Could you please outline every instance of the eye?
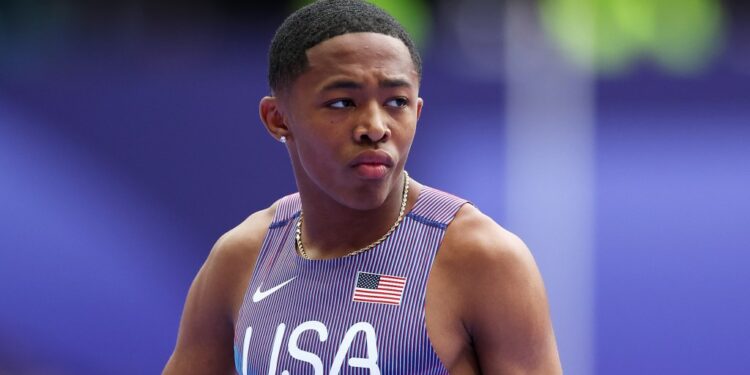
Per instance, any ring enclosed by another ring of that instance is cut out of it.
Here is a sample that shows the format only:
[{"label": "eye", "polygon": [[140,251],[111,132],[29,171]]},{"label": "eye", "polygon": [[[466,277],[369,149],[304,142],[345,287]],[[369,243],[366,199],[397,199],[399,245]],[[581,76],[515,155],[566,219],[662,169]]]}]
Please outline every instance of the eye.
[{"label": "eye", "polygon": [[331,108],[340,109],[354,106],[354,102],[350,99],[336,99],[338,100],[331,101],[327,103],[326,104],[327,107]]},{"label": "eye", "polygon": [[403,97],[396,97],[398,98],[393,98],[387,101],[384,105],[397,108],[402,108],[407,106],[409,104],[409,100],[407,98]]}]

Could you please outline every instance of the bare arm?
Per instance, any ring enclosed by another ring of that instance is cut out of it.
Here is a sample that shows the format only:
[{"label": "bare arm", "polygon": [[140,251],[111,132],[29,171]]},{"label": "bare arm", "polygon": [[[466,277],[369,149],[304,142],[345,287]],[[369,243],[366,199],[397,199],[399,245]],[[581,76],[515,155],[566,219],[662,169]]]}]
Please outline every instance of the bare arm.
[{"label": "bare arm", "polygon": [[466,301],[468,305],[463,319],[473,344],[479,367],[484,374],[522,375],[548,375],[563,374],[550,317],[548,304],[542,279],[530,251],[519,238],[502,228],[472,206],[466,206],[456,229],[465,235],[455,236],[454,246],[462,246],[465,250],[462,269],[465,273],[463,289],[467,292]]},{"label": "bare arm", "polygon": [[234,315],[239,308],[267,227],[274,213],[264,210],[251,216],[243,223],[219,239],[193,281],[185,303],[176,345],[172,355],[164,368],[163,375],[200,375],[235,374],[233,345],[234,331]]},{"label": "bare arm", "polygon": [[228,312],[227,296],[221,292],[225,281],[220,278],[222,265],[217,259],[217,253],[221,245],[221,239],[214,248],[194,280],[187,297],[184,308],[175,349],[164,370],[163,375],[178,374],[233,374],[233,331],[232,322]]}]

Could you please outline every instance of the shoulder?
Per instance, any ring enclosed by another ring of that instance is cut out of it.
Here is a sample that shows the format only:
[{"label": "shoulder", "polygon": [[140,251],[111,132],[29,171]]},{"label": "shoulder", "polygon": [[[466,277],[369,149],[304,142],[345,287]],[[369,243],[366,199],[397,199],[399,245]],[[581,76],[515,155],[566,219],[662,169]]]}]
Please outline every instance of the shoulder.
[{"label": "shoulder", "polygon": [[456,261],[455,266],[461,268],[465,271],[477,271],[494,270],[498,267],[525,268],[533,265],[533,259],[529,250],[524,243],[518,236],[504,228],[471,204],[465,204],[459,210],[453,220],[447,228],[443,244],[449,260]]},{"label": "shoulder", "polygon": [[246,258],[249,252],[251,253],[259,251],[268,229],[272,222],[278,206],[278,201],[269,207],[256,212],[249,216],[238,225],[225,233],[217,240],[213,247],[209,256],[208,261],[222,261],[237,260],[237,258]]},{"label": "shoulder", "polygon": [[[525,244],[518,236],[501,226],[473,205],[469,203],[461,205],[448,225],[441,246],[437,260],[440,260],[440,266],[459,272],[468,272],[478,277],[486,273],[495,274],[498,269],[508,268],[532,271],[536,269],[533,258]],[[463,198],[420,184],[420,190],[430,191],[448,201],[460,203],[467,201]],[[446,214],[454,211],[446,210]]]},{"label": "shoulder", "polygon": [[439,258],[442,266],[448,275],[457,275],[455,282],[460,291],[462,306],[460,316],[463,325],[472,339],[481,367],[488,372],[515,373],[513,369],[528,369],[527,373],[557,373],[559,363],[544,285],[531,252],[522,240],[471,205],[464,205],[458,212],[452,223],[448,226]]},{"label": "shoulder", "polygon": [[278,203],[252,214],[240,224],[226,233],[216,242],[206,260],[194,279],[185,302],[175,349],[164,370],[164,374],[203,373],[227,373],[232,370],[231,352],[233,336],[233,321],[241,303],[245,287],[251,276],[252,270],[269,225],[273,219]]},{"label": "shoulder", "polygon": [[255,212],[248,217],[235,227],[226,232],[216,241],[205,264],[210,264],[217,263],[223,265],[227,264],[245,263],[251,260],[253,261],[259,252],[269,228],[273,223],[279,210],[285,211],[278,214],[291,216],[290,210],[294,209],[294,200],[297,195],[293,194],[276,200],[273,204],[266,208]]},{"label": "shoulder", "polygon": [[249,216],[238,225],[225,233],[216,241],[206,260],[198,272],[191,288],[191,293],[195,293],[195,298],[222,310],[221,314],[226,319],[233,319],[241,301],[244,288],[248,283],[266,234],[277,210],[279,200],[269,207],[258,211]]},{"label": "shoulder", "polygon": [[249,279],[269,227],[272,223],[279,204],[279,200],[269,207],[258,211],[249,216],[238,225],[225,233],[217,240],[207,258],[200,272],[205,274],[207,284],[218,290],[236,293],[226,296],[234,301],[237,293]]},{"label": "shoulder", "polygon": [[452,271],[467,275],[466,279],[470,284],[471,292],[469,296],[475,295],[478,301],[484,301],[483,297],[492,289],[493,293],[508,293],[502,298],[507,301],[519,298],[526,298],[526,296],[513,293],[513,291],[532,282],[538,283],[541,288],[541,279],[531,252],[526,245],[517,235],[502,227],[471,204],[465,204],[457,213],[455,218],[447,228],[443,246],[445,263]]}]

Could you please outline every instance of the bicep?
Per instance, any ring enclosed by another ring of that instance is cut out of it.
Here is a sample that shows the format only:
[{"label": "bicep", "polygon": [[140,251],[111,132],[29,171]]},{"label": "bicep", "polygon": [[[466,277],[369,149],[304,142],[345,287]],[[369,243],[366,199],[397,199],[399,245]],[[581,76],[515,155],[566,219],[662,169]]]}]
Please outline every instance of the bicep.
[{"label": "bicep", "polygon": [[228,232],[219,239],[190,287],[184,308],[175,349],[164,370],[164,374],[235,374],[234,365],[234,315],[239,307],[259,250],[275,212],[275,204],[268,209],[256,212],[235,228]]},{"label": "bicep", "polygon": [[476,294],[476,301],[472,323],[477,356],[483,373],[504,374],[560,374],[561,370],[543,282],[533,258],[523,242],[512,234],[508,234],[508,241],[504,241],[502,249],[494,249],[485,259],[483,269],[477,273],[476,285],[483,285],[480,292]]},{"label": "bicep", "polygon": [[162,374],[234,374],[233,339],[233,326],[230,317],[227,313],[227,303],[224,293],[221,288],[221,281],[215,265],[210,256],[197,275],[191,286],[187,296],[181,320],[175,349]]}]

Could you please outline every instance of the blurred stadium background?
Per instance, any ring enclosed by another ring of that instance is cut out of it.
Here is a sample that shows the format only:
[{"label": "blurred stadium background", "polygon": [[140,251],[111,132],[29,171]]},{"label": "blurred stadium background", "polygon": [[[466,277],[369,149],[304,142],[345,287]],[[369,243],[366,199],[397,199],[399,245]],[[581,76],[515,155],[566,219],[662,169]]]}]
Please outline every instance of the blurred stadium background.
[{"label": "blurred stadium background", "polygon": [[[750,251],[750,17],[747,2],[736,0],[496,0],[375,1],[398,16],[419,41],[425,62],[422,96],[426,104],[407,169],[417,180],[467,198],[526,241],[536,256],[546,282],[566,374],[750,374]],[[0,0],[0,375],[158,374],[173,348],[185,293],[216,238],[254,211],[295,190],[286,152],[264,132],[257,116],[257,102],[266,92],[266,48],[278,23],[303,1],[59,1]]]}]

